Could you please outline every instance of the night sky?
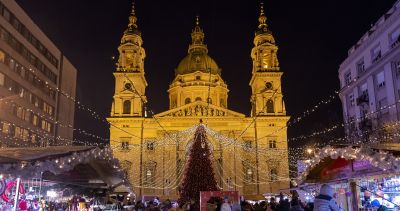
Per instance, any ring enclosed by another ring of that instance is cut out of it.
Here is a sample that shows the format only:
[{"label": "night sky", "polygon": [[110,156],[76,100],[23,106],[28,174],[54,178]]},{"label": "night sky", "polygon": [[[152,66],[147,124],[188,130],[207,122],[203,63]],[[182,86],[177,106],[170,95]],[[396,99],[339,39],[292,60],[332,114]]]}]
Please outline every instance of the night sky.
[{"label": "night sky", "polygon": [[[195,16],[200,15],[200,23],[206,35],[205,41],[209,49],[209,54],[222,69],[222,76],[230,88],[228,108],[246,114],[250,114],[250,89],[249,84],[252,67],[250,52],[253,45],[254,32],[258,25],[259,1],[205,0],[201,1],[189,0],[182,1],[148,0],[136,0],[136,12],[147,56],[145,62],[146,79],[149,85],[146,91],[150,108],[156,113],[168,110],[168,86],[174,77],[174,70],[182,58],[186,55]],[[279,46],[279,58],[281,69],[284,73],[282,86],[288,114],[295,117],[339,89],[338,68],[341,62],[346,58],[348,49],[369,29],[372,24],[394,4],[395,0],[346,0],[324,1],[319,0],[297,1],[268,0],[264,2],[268,24]],[[82,103],[91,107],[102,116],[109,117],[114,90],[114,78],[112,74],[115,69],[115,62],[111,58],[118,55],[117,50],[123,31],[126,29],[131,8],[131,0],[16,0],[46,34],[47,34],[78,70],[77,97]],[[340,101],[336,100],[295,125],[289,128],[289,137],[293,137],[326,127],[342,120],[342,112]],[[87,130],[102,137],[108,137],[108,125],[92,118],[85,112],[76,109],[75,118],[75,127]],[[79,135],[75,138],[89,140],[87,137]]]}]

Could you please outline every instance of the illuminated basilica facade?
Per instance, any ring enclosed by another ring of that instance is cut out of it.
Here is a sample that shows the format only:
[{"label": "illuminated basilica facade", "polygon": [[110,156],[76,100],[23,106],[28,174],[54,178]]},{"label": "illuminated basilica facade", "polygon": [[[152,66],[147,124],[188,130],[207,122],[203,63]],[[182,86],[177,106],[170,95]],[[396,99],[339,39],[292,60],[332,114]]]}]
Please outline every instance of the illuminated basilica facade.
[{"label": "illuminated basilica facade", "polygon": [[264,12],[262,7],[258,27],[255,33],[254,46],[251,52],[253,67],[249,74],[253,74],[249,84],[252,91],[251,99],[252,109],[250,116],[230,110],[228,106],[228,87],[221,75],[221,69],[209,55],[205,40],[205,35],[197,19],[191,34],[192,41],[188,48],[188,53],[179,63],[175,71],[175,77],[169,86],[169,110],[156,114],[151,114],[145,109],[147,84],[144,63],[146,55],[141,34],[137,25],[137,18],[134,9],[129,17],[129,24],[122,37],[120,46],[118,47],[119,57],[115,73],[115,93],[113,98],[111,115],[108,119],[110,125],[110,144],[127,174],[136,194],[140,196],[150,195],[165,198],[177,198],[186,160],[188,140],[180,140],[184,135],[179,133],[194,127],[202,118],[207,127],[218,133],[224,140],[214,137],[209,137],[213,152],[213,159],[215,175],[220,188],[224,190],[236,190],[248,198],[259,198],[266,193],[276,192],[289,186],[288,150],[286,125],[289,119],[286,113],[281,86],[281,75],[277,55],[278,48],[272,34],[268,29]]}]

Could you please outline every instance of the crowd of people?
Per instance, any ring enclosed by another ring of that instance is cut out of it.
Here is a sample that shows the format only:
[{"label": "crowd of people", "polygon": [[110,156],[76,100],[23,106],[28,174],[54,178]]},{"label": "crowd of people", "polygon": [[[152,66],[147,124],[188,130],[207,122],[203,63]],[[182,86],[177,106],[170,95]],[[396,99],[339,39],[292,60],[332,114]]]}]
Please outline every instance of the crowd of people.
[{"label": "crowd of people", "polygon": [[[325,184],[321,186],[319,195],[316,196],[313,203],[306,203],[302,202],[296,192],[293,192],[290,200],[282,194],[277,198],[272,197],[267,200],[256,202],[250,202],[242,199],[240,202],[234,202],[225,197],[224,199],[216,197],[212,197],[207,201],[206,210],[209,211],[342,211],[343,209],[335,202],[334,195],[334,189],[330,186]],[[92,199],[90,202],[86,201],[82,198],[75,196],[69,201],[64,203],[60,202],[47,202],[44,200],[39,200],[36,198],[29,200],[22,196],[18,204],[18,210],[25,211],[63,211],[67,210],[74,211],[98,211],[106,209],[109,210],[105,207],[93,206],[95,203]],[[135,203],[130,201],[123,203],[119,200],[113,202],[109,200],[107,204],[113,205],[112,210],[141,211],[196,211],[200,209],[200,205],[194,200],[188,200],[184,203],[179,205],[177,203],[170,200],[160,201],[157,197],[149,201],[143,201],[139,200]],[[379,211],[384,211],[388,209],[374,200],[370,205]],[[6,206],[12,203],[0,203],[0,211],[5,211],[12,210],[12,206]]]},{"label": "crowd of people", "polygon": [[[314,203],[305,203],[300,200],[298,196],[294,193],[290,200],[281,194],[279,200],[273,197],[272,197],[267,201],[262,201],[254,203],[244,200],[239,203],[230,202],[227,197],[223,199],[217,197],[213,197],[208,200],[206,210],[209,211],[340,211],[342,210],[336,203],[333,196],[334,195],[334,191],[332,187],[328,185],[322,185],[319,195],[315,199]],[[199,210],[199,205],[193,200],[188,200],[186,203],[179,205],[172,203],[169,199],[159,203],[158,198],[147,202],[138,201],[126,210],[145,211],[195,211]],[[121,206],[122,209],[125,206]]]}]

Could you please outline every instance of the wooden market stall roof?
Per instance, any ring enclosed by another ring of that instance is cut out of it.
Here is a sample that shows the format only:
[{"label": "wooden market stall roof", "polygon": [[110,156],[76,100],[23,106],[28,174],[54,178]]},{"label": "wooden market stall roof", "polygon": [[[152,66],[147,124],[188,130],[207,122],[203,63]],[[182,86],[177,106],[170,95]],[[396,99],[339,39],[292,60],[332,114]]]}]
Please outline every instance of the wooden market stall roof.
[{"label": "wooden market stall roof", "polygon": [[[96,147],[80,146],[50,146],[52,147],[32,148],[6,148],[0,149],[0,172],[28,179],[33,178],[41,178],[45,180],[70,185],[91,188],[113,189],[122,185],[127,185],[124,179],[125,175],[120,169],[118,162],[112,156],[109,149],[101,149]],[[64,168],[60,162],[64,161],[66,166]],[[28,166],[23,169],[22,165]]]}]

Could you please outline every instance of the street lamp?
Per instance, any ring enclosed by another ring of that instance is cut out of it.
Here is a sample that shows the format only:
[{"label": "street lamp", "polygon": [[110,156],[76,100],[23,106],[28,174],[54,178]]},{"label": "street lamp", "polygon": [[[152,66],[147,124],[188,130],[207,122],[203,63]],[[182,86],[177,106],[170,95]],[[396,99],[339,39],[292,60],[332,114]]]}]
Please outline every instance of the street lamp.
[{"label": "street lamp", "polygon": [[313,152],[313,149],[309,148],[307,148],[306,151],[309,155],[310,154]]}]

